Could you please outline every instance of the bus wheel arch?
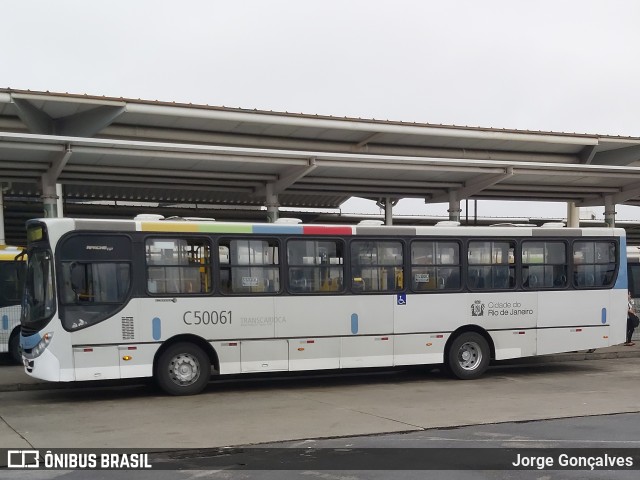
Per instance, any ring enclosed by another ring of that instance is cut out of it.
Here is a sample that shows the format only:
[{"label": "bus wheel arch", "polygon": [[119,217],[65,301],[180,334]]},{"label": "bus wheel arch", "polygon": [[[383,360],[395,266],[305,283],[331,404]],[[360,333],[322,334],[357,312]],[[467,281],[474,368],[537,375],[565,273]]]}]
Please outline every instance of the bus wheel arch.
[{"label": "bus wheel arch", "polygon": [[212,365],[219,372],[219,364],[217,354],[211,345],[200,337],[193,335],[179,335],[164,342],[155,354],[153,369],[153,377],[160,388],[171,395],[193,395],[201,392],[210,381]]},{"label": "bus wheel arch", "polygon": [[469,325],[460,328],[452,333],[445,346],[444,358],[445,366],[450,374],[459,379],[474,379],[480,377],[487,369],[491,360],[495,358],[495,347],[492,339],[488,332],[481,327],[474,325]]},{"label": "bus wheel arch", "polygon": [[8,350],[11,361],[16,364],[22,364],[22,354],[20,346],[20,327],[19,325],[14,328],[10,334],[8,344]]}]

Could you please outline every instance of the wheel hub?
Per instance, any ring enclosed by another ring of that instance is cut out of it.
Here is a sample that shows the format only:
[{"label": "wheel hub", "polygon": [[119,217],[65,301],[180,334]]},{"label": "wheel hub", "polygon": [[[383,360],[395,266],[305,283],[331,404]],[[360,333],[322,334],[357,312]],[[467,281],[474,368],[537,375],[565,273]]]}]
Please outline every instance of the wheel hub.
[{"label": "wheel hub", "polygon": [[465,370],[473,370],[477,368],[480,364],[482,359],[482,352],[480,347],[477,343],[473,342],[467,342],[460,346],[458,354],[458,362],[461,368]]},{"label": "wheel hub", "polygon": [[195,382],[200,377],[200,370],[198,362],[196,358],[187,354],[181,354],[175,356],[170,363],[169,374],[174,382],[180,385],[189,385]]}]

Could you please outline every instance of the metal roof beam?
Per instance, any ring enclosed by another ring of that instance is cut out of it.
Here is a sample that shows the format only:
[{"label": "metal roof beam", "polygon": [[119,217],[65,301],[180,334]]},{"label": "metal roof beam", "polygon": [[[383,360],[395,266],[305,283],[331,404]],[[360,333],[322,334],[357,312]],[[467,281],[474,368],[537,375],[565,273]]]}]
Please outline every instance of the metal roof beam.
[{"label": "metal roof beam", "polygon": [[356,148],[359,149],[363,147],[375,139],[383,135],[381,132],[377,132],[372,134],[365,137],[365,138],[355,145]]},{"label": "metal roof beam", "polygon": [[[269,194],[276,195],[282,192],[302,178],[317,168],[316,158],[314,157],[308,159],[308,165],[303,167],[293,168],[288,170],[285,175],[274,182],[270,182],[269,185],[271,185]],[[255,193],[257,195],[267,195],[267,186],[258,189]]]},{"label": "metal roof beam", "polygon": [[[536,192],[548,192],[552,193],[557,192],[571,192],[584,194],[586,186],[555,185],[539,185],[517,184],[510,184],[504,185],[496,184],[489,189],[492,191],[513,191]],[[615,187],[610,187],[594,186],[588,188],[597,188],[598,192],[603,193],[616,193],[620,191],[620,189]]]},{"label": "metal roof beam", "polygon": [[54,120],[44,112],[36,107],[28,101],[20,98],[13,98],[13,102],[20,118],[27,127],[31,133],[40,134],[54,134]]},{"label": "metal roof beam", "polygon": [[[91,182],[92,186],[124,187],[143,188],[158,188],[174,190],[192,190],[206,192],[207,185],[195,185],[190,182],[186,183],[161,184],[144,181],[146,179],[139,179],[139,181],[124,182],[121,180],[107,180],[102,178]],[[215,185],[215,190],[229,192],[251,194],[254,190],[250,187],[231,187],[219,185]],[[81,178],[75,179],[71,178],[65,180],[64,185],[78,185],[87,186],[87,181]]]},{"label": "metal roof beam", "polygon": [[56,183],[61,174],[68,162],[72,154],[72,148],[69,143],[62,154],[57,156],[51,163],[47,171],[43,174],[42,178],[47,184],[51,185]]},{"label": "metal roof beam", "polygon": [[612,194],[610,193],[601,196],[593,200],[585,200],[585,201],[576,203],[576,206],[584,207],[591,206],[600,206],[605,204],[607,197],[609,197],[614,204],[621,204],[640,196],[640,183],[633,183],[635,184],[628,185],[624,187],[616,193]]},{"label": "metal roof beam", "polygon": [[374,181],[379,185],[383,185],[386,187],[405,187],[428,188],[455,188],[463,186],[460,182],[417,181],[395,180],[386,180],[355,178],[325,177],[307,177],[297,184],[306,186],[312,184],[347,185],[372,185]]},{"label": "metal roof beam", "polygon": [[384,168],[398,168],[404,166],[421,169],[432,167],[447,171],[454,170],[458,167],[473,168],[480,172],[489,173],[503,173],[505,168],[512,166],[516,169],[516,174],[532,171],[545,172],[555,172],[566,171],[572,175],[576,173],[609,171],[622,173],[629,170],[613,166],[606,166],[525,162],[512,162],[492,160],[466,160],[408,156],[358,154],[231,147],[208,145],[184,144],[91,138],[58,137],[0,132],[0,145],[11,147],[14,142],[25,143],[31,142],[51,145],[51,150],[60,150],[62,144],[73,143],[75,152],[99,155],[127,155],[145,157],[206,159],[262,163],[275,163],[301,166],[308,164],[308,157],[316,157],[319,166],[346,166],[360,164],[369,169],[374,165]]},{"label": "metal roof beam", "polygon": [[[113,124],[105,129],[102,133],[113,138],[143,138],[147,140],[169,140],[182,143],[203,143],[260,148],[274,148],[298,150],[353,153],[364,150],[356,144],[335,140],[322,140],[303,138],[294,138],[206,131],[180,130],[149,126],[140,127],[121,124]],[[486,150],[465,148],[401,145],[370,144],[372,140],[382,134],[377,132],[363,140],[366,144],[366,151],[370,154],[472,159],[513,161],[567,163],[579,163],[574,153],[553,153],[507,150]]]},{"label": "metal roof beam", "polygon": [[54,119],[40,109],[34,106],[30,101],[23,98],[13,98],[13,102],[17,109],[18,115],[31,133],[39,134],[84,137],[92,137],[103,129],[108,126],[125,111],[125,106],[110,106],[104,105],[64,117]]},{"label": "metal roof beam", "polygon": [[596,153],[590,164],[596,165],[617,166],[626,166],[636,161],[640,160],[640,145],[633,146],[612,150]]},{"label": "metal roof beam", "polygon": [[125,107],[101,106],[95,108],[62,118],[54,120],[54,129],[56,134],[65,136],[92,137],[108,126],[121,115],[125,112]]},{"label": "metal roof beam", "polygon": [[96,180],[88,181],[85,174],[79,173],[65,172],[58,181],[64,184],[71,183],[72,180],[83,180],[86,185],[100,184],[104,180],[111,180],[115,182],[119,181],[124,187],[131,182],[135,182],[138,184],[154,185],[163,188],[173,188],[173,184],[187,182],[191,185],[207,188],[223,186],[245,188],[243,187],[259,188],[257,183],[239,180],[232,181],[228,180],[216,181],[209,179],[183,178],[169,177],[152,177],[145,175],[129,175],[125,177],[118,175],[113,175],[101,174]]},{"label": "metal roof beam", "polygon": [[184,178],[193,178],[199,180],[205,179],[218,180],[241,180],[245,182],[250,181],[258,182],[263,181],[276,181],[277,175],[267,174],[241,173],[218,172],[195,170],[181,170],[155,169],[150,169],[131,167],[104,167],[89,165],[66,165],[65,174],[72,173],[97,174],[113,174],[126,176],[135,175],[141,175],[149,177]]},{"label": "metal roof beam", "polygon": [[449,202],[451,199],[451,193],[454,193],[457,200],[470,197],[480,192],[485,189],[498,183],[505,179],[514,176],[514,171],[513,167],[508,167],[503,173],[495,175],[490,175],[480,176],[479,178],[465,182],[464,186],[458,189],[453,189],[445,194],[439,195],[426,199],[425,200],[426,203],[436,203]]},{"label": "metal roof beam", "polygon": [[[509,192],[498,192],[491,190],[486,190],[474,196],[474,198],[491,199],[502,200],[519,198],[523,200],[535,200],[559,202],[572,201],[578,202],[587,199],[599,199],[603,197],[597,195],[588,195],[572,192],[562,192],[558,193],[548,192],[536,192],[536,193],[517,191]],[[604,203],[595,203],[595,205],[601,205]]]},{"label": "metal roof beam", "polygon": [[596,153],[598,145],[589,145],[584,147],[578,155],[581,163],[587,165],[591,164]]},{"label": "metal roof beam", "polygon": [[485,129],[461,127],[423,125],[407,125],[350,119],[327,118],[296,115],[279,114],[274,112],[267,113],[223,110],[214,108],[198,108],[179,106],[158,105],[141,103],[130,101],[127,105],[127,112],[151,116],[169,116],[200,119],[223,120],[233,122],[242,122],[273,125],[286,125],[296,127],[305,127],[376,133],[395,133],[425,136],[446,136],[451,138],[530,142],[545,144],[583,145],[598,144],[598,139],[592,136],[551,133],[541,133],[514,131],[500,131]]}]

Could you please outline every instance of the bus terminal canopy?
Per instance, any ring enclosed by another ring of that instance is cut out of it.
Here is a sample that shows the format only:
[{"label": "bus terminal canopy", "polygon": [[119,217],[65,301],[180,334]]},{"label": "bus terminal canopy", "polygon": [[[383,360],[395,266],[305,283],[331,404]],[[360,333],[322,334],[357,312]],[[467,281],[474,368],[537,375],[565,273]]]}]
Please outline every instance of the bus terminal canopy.
[{"label": "bus terminal canopy", "polygon": [[0,174],[6,206],[33,198],[52,206],[56,197],[56,184],[61,184],[65,201],[109,200],[210,205],[310,208],[336,208],[353,195],[387,203],[404,198],[422,198],[431,203],[449,202],[450,211],[464,199],[511,199],[574,202],[576,206],[640,204],[640,138],[437,125],[287,113],[82,95],[0,89]]}]

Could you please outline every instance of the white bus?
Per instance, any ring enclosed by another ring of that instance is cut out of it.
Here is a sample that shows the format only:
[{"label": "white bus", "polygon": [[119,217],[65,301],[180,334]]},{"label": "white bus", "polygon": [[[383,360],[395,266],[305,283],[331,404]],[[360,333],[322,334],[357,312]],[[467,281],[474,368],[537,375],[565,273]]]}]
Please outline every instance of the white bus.
[{"label": "white bus", "polygon": [[142,216],[130,221],[63,219],[32,220],[27,223],[28,267],[23,306],[21,342],[26,373],[43,380],[64,381],[153,377],[162,389],[175,396],[199,393],[215,373],[220,375],[250,372],[315,370],[429,364],[444,364],[457,379],[472,379],[481,375],[491,361],[610,346],[625,341],[627,298],[626,236],[623,229],[543,227],[461,227],[448,222],[434,227],[301,225],[290,220],[269,224],[225,223],[210,221],[167,220]]},{"label": "white bus", "polygon": [[0,353],[8,352],[12,361],[16,363],[21,363],[21,357],[19,349],[19,340],[22,291],[24,280],[24,274],[26,265],[23,252],[20,248],[1,245],[0,250]]},{"label": "white bus", "polygon": [[640,246],[628,246],[627,249],[628,275],[629,292],[631,292],[632,298],[635,300],[640,300]]},{"label": "white bus", "polygon": [[[637,312],[640,308],[640,246],[627,246],[628,289],[631,294],[633,304]],[[640,341],[640,329],[636,328],[633,335],[632,340]]]}]

